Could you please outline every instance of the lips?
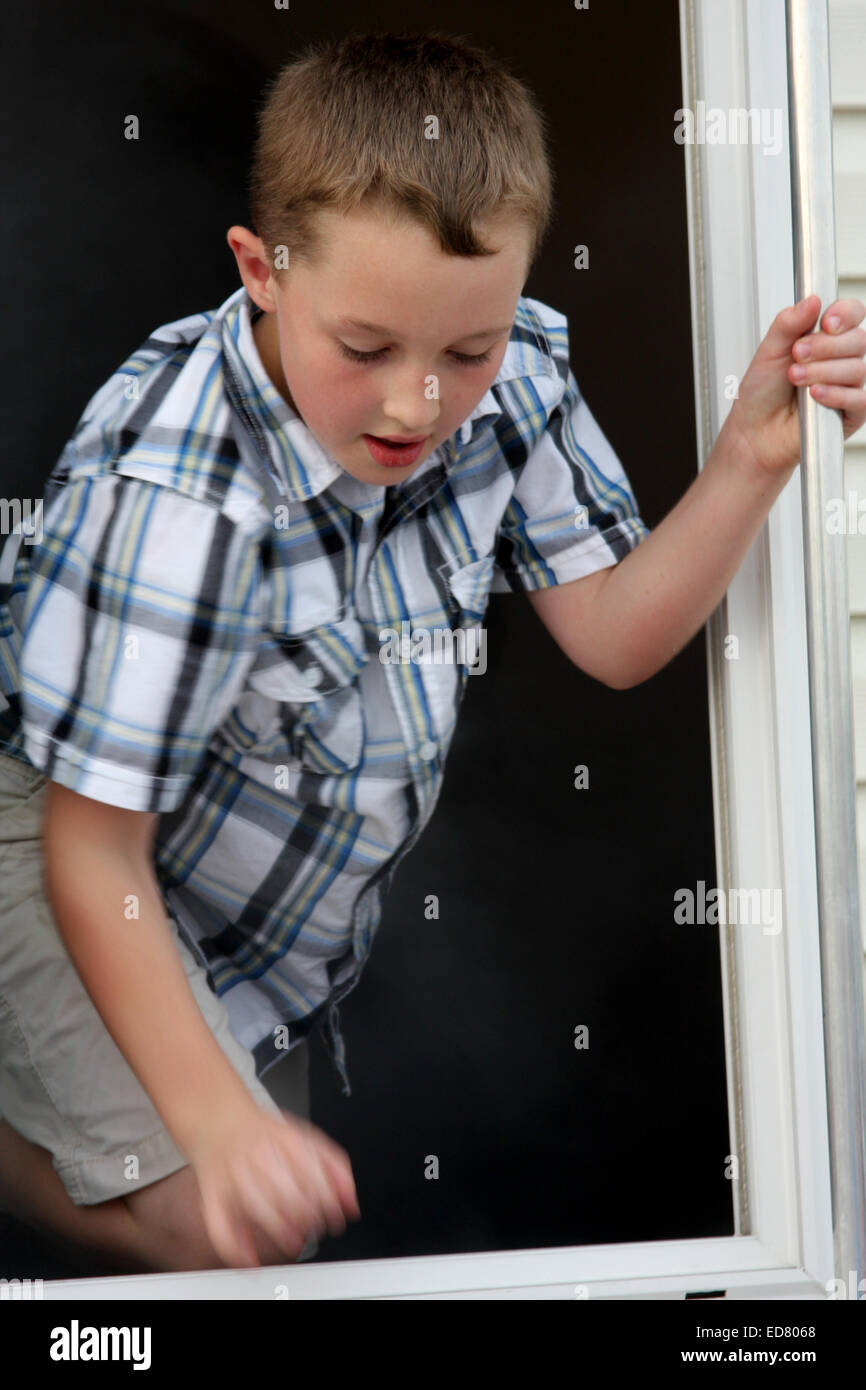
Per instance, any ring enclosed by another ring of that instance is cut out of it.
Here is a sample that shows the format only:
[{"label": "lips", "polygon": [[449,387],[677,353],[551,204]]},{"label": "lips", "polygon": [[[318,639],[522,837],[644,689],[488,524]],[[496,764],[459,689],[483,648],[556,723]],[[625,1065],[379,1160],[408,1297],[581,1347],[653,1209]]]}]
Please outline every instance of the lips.
[{"label": "lips", "polygon": [[428,437],[416,437],[413,441],[390,439],[365,434],[363,438],[368,451],[375,462],[386,467],[405,468],[415,463],[424,449]]},{"label": "lips", "polygon": [[426,439],[426,436],[407,437],[387,436],[370,436],[379,439],[387,443],[399,445],[406,445],[420,443]]}]

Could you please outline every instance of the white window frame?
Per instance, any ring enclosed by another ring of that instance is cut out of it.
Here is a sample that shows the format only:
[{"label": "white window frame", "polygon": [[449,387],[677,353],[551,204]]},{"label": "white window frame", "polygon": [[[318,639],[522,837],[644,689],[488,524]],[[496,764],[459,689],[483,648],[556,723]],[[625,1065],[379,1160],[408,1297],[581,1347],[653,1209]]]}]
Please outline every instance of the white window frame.
[{"label": "white window frame", "polygon": [[[712,768],[719,886],[750,885],[782,889],[784,928],[774,936],[753,925],[720,925],[730,1137],[740,1168],[731,1188],[736,1235],[725,1237],[295,1265],[255,1270],[45,1281],[44,1296],[61,1299],[261,1299],[684,1298],[686,1293],[724,1290],[728,1299],[823,1299],[834,1271],[813,805],[800,468],[782,494],[707,627]],[[699,466],[703,465],[726,414],[725,378],[741,377],[777,310],[795,301],[788,152],[788,104],[784,0],[680,0],[684,107],[763,108],[782,111],[783,148],[777,156],[764,155],[760,145],[683,146],[686,176]],[[722,653],[728,632],[738,636],[740,659],[727,661]]]}]

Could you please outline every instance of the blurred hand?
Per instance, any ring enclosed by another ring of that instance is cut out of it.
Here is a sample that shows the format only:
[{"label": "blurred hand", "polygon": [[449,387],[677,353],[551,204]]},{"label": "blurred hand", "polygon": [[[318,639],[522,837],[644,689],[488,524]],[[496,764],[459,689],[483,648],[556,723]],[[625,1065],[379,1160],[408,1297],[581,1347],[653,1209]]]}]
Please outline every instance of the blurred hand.
[{"label": "blurred hand", "polygon": [[254,1104],[240,1121],[209,1129],[188,1155],[197,1177],[203,1206],[203,1220],[213,1248],[229,1267],[260,1267],[255,1238],[256,1229],[263,1231],[290,1262],[297,1258],[310,1236],[343,1234],[347,1219],[361,1218],[349,1155],[313,1123],[284,1111],[280,1118]]}]

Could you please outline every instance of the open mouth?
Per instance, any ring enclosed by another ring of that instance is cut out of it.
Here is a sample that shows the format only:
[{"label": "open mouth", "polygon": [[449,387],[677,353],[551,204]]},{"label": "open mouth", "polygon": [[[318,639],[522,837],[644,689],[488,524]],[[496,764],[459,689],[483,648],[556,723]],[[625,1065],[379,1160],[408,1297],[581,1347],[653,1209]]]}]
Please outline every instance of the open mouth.
[{"label": "open mouth", "polygon": [[369,436],[379,441],[392,447],[411,447],[424,442],[426,437],[423,436],[410,439],[401,439],[389,437],[375,436]]},{"label": "open mouth", "polygon": [[364,433],[363,438],[374,461],[385,466],[406,466],[415,461],[427,442],[427,437],[407,442],[398,442]]}]

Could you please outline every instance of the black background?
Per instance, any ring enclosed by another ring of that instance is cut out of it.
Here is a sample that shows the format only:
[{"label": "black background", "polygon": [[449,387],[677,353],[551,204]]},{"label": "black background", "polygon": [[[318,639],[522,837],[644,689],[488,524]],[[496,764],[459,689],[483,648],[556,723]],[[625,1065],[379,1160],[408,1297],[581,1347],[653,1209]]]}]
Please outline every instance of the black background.
[{"label": "black background", "polygon": [[[353,1097],[344,1100],[319,1038],[312,1047],[313,1119],[351,1154],[363,1216],[340,1241],[323,1240],[320,1260],[730,1235],[732,1227],[718,928],[673,924],[673,892],[715,878],[704,630],[653,679],[627,692],[612,691],[570,665],[521,596],[493,594],[486,618],[488,674],[471,679],[434,819],[400,868],[363,979],[341,1008]],[[551,122],[557,181],[555,223],[524,292],[568,314],[572,367],[594,415],[625,465],[647,525],[655,528],[695,477],[696,457],[683,149],[673,141],[674,112],[682,103],[678,5],[595,0],[587,12],[547,0],[530,7],[456,3],[353,5],[296,0],[280,11],[271,2],[81,3],[3,8],[4,427],[3,495],[36,497],[90,396],[155,326],[220,304],[240,283],[224,234],[235,221],[249,226],[245,188],[257,100],[265,79],[309,40],[354,29],[434,28],[484,43],[535,90]],[[589,765],[590,789],[573,789],[574,765]],[[590,269],[573,269],[573,247],[589,246]],[[140,140],[124,139],[126,115],[140,116]],[[425,897],[438,894],[439,921],[424,918]],[[589,1026],[589,1050],[574,1049],[574,1029]],[[431,1155],[439,1160],[439,1180],[424,1178]]]}]

